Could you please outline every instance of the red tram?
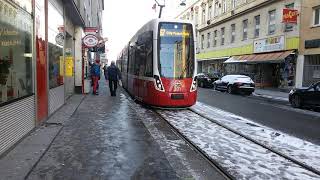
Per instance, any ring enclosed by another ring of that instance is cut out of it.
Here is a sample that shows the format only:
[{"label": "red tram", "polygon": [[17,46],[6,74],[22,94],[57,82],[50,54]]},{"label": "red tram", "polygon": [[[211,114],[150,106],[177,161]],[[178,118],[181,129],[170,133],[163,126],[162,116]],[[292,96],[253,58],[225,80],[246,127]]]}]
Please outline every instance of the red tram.
[{"label": "red tram", "polygon": [[197,94],[196,72],[197,66],[195,59],[195,40],[194,36],[195,32],[193,26],[190,22],[177,20],[173,21],[158,19],[154,19],[143,26],[132,38],[125,48],[123,49],[118,57],[117,63],[120,67],[122,74],[122,83],[124,88],[135,98],[143,103],[154,106],[161,107],[187,107],[196,104]]}]

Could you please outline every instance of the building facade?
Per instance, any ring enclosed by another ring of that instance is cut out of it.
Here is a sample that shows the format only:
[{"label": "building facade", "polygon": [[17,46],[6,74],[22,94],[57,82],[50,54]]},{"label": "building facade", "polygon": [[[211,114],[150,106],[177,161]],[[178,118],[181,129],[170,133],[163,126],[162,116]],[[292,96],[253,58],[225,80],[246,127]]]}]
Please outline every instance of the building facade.
[{"label": "building facade", "polygon": [[[199,0],[184,11],[177,18],[193,20],[198,30],[198,41],[197,60],[199,64],[199,72],[226,74],[244,74],[250,76],[256,83],[257,87],[269,87],[287,90],[296,87],[305,86],[317,80],[305,80],[310,78],[310,68],[315,68],[312,63],[309,67],[304,60],[307,58],[314,58],[304,54],[303,46],[306,38],[315,41],[319,38],[317,24],[318,1],[288,0]],[[318,51],[316,46],[315,48],[309,48],[306,53],[313,54]],[[310,20],[312,17],[315,22],[312,26]],[[311,37],[305,37],[306,33],[307,36],[314,35]],[[315,77],[318,72],[315,70]]]},{"label": "building facade", "polygon": [[[38,125],[44,121],[65,103],[66,99],[70,97],[75,91],[77,84],[76,76],[82,76],[83,72],[82,68],[76,68],[75,65],[82,66],[83,62],[82,55],[82,40],[86,26],[92,22],[84,17],[98,18],[97,12],[101,15],[103,8],[103,0],[95,1],[95,7],[98,1],[101,5],[89,13],[81,11],[82,6],[86,4],[92,4],[93,0],[71,0],[0,0],[0,107],[0,155],[5,152]],[[94,19],[94,21],[101,24],[101,21]],[[87,5],[90,9],[92,5]]]},{"label": "building facade", "polygon": [[299,65],[299,86],[307,87],[313,83],[320,81],[320,1],[316,0],[302,0],[302,4],[300,16],[301,20],[300,38],[301,40],[298,59]]}]

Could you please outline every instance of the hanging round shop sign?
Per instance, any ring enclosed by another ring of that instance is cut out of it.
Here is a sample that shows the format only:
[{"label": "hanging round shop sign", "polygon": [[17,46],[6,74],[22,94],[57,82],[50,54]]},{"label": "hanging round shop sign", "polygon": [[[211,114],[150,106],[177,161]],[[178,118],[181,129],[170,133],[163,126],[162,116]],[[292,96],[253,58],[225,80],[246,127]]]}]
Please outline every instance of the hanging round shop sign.
[{"label": "hanging round shop sign", "polygon": [[56,43],[61,46],[65,45],[64,44],[64,34],[60,32],[60,33],[57,34],[55,38]]},{"label": "hanging round shop sign", "polygon": [[95,35],[91,34],[87,34],[83,39],[83,43],[85,46],[91,48],[89,47],[94,47],[98,44],[99,40],[98,39]]}]

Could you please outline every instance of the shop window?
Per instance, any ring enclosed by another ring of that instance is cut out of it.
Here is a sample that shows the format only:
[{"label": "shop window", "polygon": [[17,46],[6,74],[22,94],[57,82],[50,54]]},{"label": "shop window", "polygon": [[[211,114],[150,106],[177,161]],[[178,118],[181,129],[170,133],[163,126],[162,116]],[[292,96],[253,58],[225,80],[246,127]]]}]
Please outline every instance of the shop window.
[{"label": "shop window", "polygon": [[320,24],[320,6],[319,5],[318,7],[314,8],[313,12],[314,10],[314,24],[315,26],[319,26]]},{"label": "shop window", "polygon": [[247,19],[243,21],[243,40],[247,40],[248,38],[247,34],[249,33],[247,33],[248,27],[248,19]]},{"label": "shop window", "polygon": [[271,10],[273,11],[269,11],[269,18],[268,31],[269,35],[271,35],[275,33],[276,31],[276,10]]},{"label": "shop window", "polygon": [[224,45],[225,37],[225,28],[223,28],[225,27],[221,28],[221,45]]},{"label": "shop window", "polygon": [[231,27],[231,43],[234,43],[235,41],[235,24],[232,24]]},{"label": "shop window", "polygon": [[52,88],[59,87],[57,86],[63,85],[64,81],[64,59],[63,54],[64,38],[63,17],[61,13],[49,2],[48,5],[48,46],[49,68],[49,87]]},{"label": "shop window", "polygon": [[259,37],[260,33],[260,15],[254,17],[255,21],[255,27],[254,36],[255,38]]},{"label": "shop window", "polygon": [[31,2],[24,2],[24,7],[20,8],[15,4],[10,3],[10,1],[0,1],[0,71],[0,106],[18,98],[24,97],[33,94],[33,77],[32,64],[33,60],[32,56],[33,22],[30,12]]},{"label": "shop window", "polygon": [[[285,30],[286,32],[291,31],[293,31],[293,24],[292,24],[288,23],[290,24],[285,24]],[[294,9],[294,3],[292,3],[285,6],[287,9]]]}]

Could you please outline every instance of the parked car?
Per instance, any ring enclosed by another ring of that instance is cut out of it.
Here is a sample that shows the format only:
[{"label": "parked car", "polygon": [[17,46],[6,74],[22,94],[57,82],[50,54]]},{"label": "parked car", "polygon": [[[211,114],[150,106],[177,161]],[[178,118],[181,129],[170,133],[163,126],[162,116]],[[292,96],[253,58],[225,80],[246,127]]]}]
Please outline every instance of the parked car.
[{"label": "parked car", "polygon": [[289,96],[289,101],[292,106],[296,108],[299,108],[305,106],[311,106],[316,107],[320,106],[320,82],[318,82],[306,88],[296,88],[290,91]]},{"label": "parked car", "polygon": [[247,76],[243,75],[225,75],[227,76],[223,76],[221,79],[217,80],[213,83],[213,87],[215,90],[226,91],[231,94],[234,93],[244,93],[248,95],[252,94],[253,93],[255,89],[255,85],[251,78]]},{"label": "parked car", "polygon": [[205,87],[212,88],[213,86],[213,82],[218,79],[219,79],[219,75],[217,74],[200,73],[199,73],[197,76],[197,82],[200,88],[201,87]]}]

